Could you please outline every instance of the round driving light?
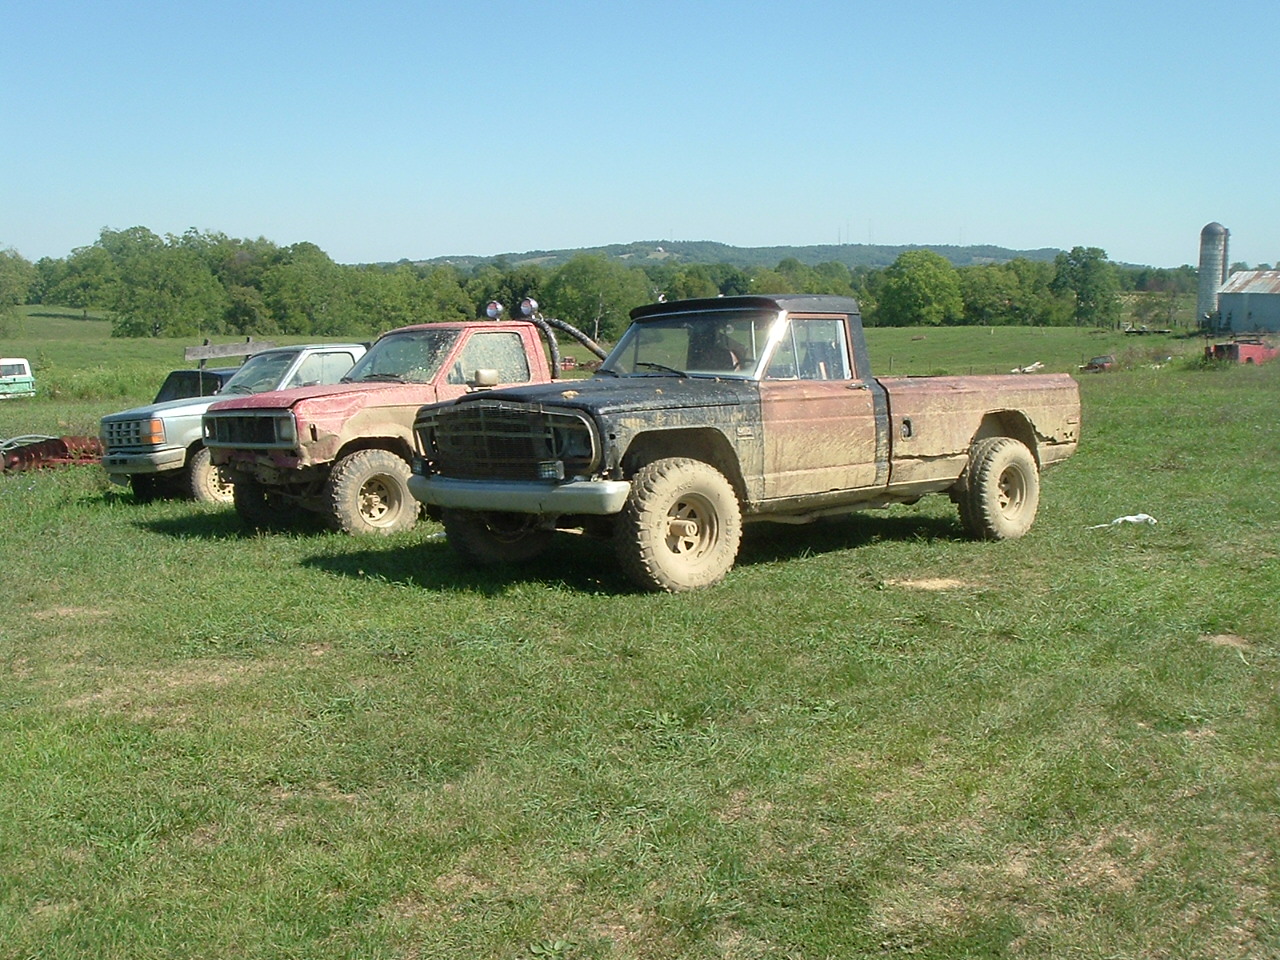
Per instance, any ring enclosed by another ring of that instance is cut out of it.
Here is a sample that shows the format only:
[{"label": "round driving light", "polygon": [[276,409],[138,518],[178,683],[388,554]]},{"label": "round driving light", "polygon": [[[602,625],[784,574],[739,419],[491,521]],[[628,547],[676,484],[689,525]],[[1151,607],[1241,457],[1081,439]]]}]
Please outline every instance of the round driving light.
[{"label": "round driving light", "polygon": [[531,316],[537,312],[539,306],[537,301],[532,298],[526,298],[521,301],[520,307],[521,313],[525,316]]},{"label": "round driving light", "polygon": [[486,308],[486,314],[491,319],[497,319],[501,317],[504,309],[503,305],[499,302],[495,300],[489,302]]}]

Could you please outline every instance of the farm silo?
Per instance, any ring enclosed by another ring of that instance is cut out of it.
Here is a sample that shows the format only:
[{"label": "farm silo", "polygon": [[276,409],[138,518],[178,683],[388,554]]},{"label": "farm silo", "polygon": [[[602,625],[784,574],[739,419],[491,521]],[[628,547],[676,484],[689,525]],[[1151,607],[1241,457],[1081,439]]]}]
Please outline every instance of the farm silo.
[{"label": "farm silo", "polygon": [[1219,222],[1210,222],[1201,231],[1198,277],[1197,317],[1198,323],[1205,324],[1207,318],[1214,317],[1218,309],[1218,290],[1226,281],[1228,273],[1228,249],[1229,231]]}]

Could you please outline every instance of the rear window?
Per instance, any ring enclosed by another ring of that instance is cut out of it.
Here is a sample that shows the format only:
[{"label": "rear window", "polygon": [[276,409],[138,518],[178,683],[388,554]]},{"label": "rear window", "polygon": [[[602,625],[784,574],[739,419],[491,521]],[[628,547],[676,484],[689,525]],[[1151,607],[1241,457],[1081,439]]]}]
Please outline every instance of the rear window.
[{"label": "rear window", "polygon": [[157,403],[193,397],[211,396],[218,393],[227,376],[209,371],[191,370],[170,372],[153,401]]}]

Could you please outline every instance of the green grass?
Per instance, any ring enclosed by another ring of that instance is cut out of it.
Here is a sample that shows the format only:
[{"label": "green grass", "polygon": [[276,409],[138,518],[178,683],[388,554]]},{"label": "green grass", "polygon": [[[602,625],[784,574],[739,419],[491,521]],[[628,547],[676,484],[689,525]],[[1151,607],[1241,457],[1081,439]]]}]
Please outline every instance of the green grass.
[{"label": "green grass", "polygon": [[[719,588],[673,598],[632,592],[603,545],[564,535],[540,566],[499,572],[466,569],[431,525],[382,541],[323,534],[245,535],[230,512],[177,501],[137,505],[93,468],[0,477],[6,570],[0,593],[0,956],[74,958],[298,957],[303,958],[1263,957],[1280,954],[1276,843],[1280,562],[1280,366],[1203,370],[1136,363],[1116,373],[1082,378],[1085,436],[1078,455],[1045,475],[1040,520],[1022,541],[970,543],[945,498],[806,528],[750,526],[740,563]],[[917,349],[926,368],[982,362],[1074,365],[1096,340],[1048,332],[872,331],[873,349]],[[1158,525],[1090,528],[1142,510]],[[24,406],[34,416],[59,404],[42,397]]]},{"label": "green grass", "polygon": [[879,375],[981,374],[1004,373],[1039,362],[1049,371],[1072,372],[1095,355],[1114,354],[1120,367],[1131,369],[1162,363],[1168,358],[1186,358],[1201,355],[1204,343],[1197,338],[1167,335],[1127,335],[1122,332],[1059,327],[946,327],[942,328],[871,328],[866,331],[869,352]]}]

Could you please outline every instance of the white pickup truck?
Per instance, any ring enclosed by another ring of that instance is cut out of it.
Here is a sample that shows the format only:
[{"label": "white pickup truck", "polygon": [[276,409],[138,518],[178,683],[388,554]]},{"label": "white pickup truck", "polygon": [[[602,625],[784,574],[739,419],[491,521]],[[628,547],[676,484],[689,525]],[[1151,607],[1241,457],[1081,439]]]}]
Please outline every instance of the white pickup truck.
[{"label": "white pickup truck", "polygon": [[183,493],[202,502],[231,503],[232,489],[212,463],[202,435],[202,416],[215,401],[238,395],[250,395],[287,388],[337,383],[367,350],[366,344],[336,343],[279,347],[252,354],[215,395],[190,397],[151,404],[107,415],[100,422],[100,436],[104,451],[102,462],[111,482],[131,485],[135,498],[145,502],[167,493]]}]

